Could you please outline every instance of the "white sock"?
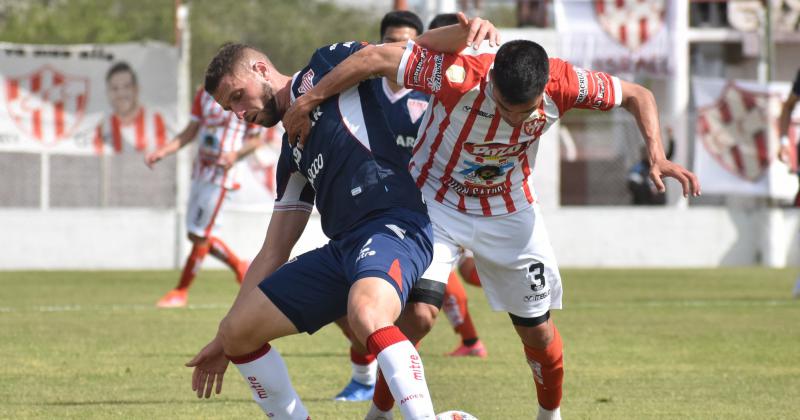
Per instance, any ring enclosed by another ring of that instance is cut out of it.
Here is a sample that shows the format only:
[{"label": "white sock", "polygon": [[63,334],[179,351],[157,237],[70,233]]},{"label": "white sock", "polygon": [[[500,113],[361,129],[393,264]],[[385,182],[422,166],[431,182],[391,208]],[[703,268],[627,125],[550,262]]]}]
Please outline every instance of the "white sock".
[{"label": "white sock", "polygon": [[365,420],[392,420],[394,419],[392,410],[386,411],[381,410],[373,404],[372,404],[368,413],[365,418]]},{"label": "white sock", "polygon": [[375,385],[377,377],[377,360],[373,360],[373,361],[366,365],[358,364],[351,362],[352,366],[352,379],[362,384],[371,386]]},{"label": "white sock", "polygon": [[267,344],[264,348],[250,355],[231,359],[245,380],[252,392],[254,400],[271,420],[306,420],[309,416],[307,411],[293,387],[286,367],[278,351]]},{"label": "white sock", "polygon": [[378,364],[404,419],[435,419],[435,414],[430,395],[424,375],[424,370],[420,356],[414,347],[396,326],[388,326],[375,331],[367,340],[369,349],[373,354],[377,354]]},{"label": "white sock", "polygon": [[558,407],[553,410],[548,410],[540,406],[539,407],[539,411],[537,416],[537,420],[561,420],[560,411],[560,407]]}]

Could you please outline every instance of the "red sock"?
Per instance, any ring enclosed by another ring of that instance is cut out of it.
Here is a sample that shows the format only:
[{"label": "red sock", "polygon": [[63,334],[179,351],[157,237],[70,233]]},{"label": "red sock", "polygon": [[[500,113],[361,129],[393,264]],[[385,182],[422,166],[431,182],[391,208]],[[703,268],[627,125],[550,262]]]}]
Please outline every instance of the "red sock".
[{"label": "red sock", "polygon": [[176,288],[182,290],[187,290],[191,285],[196,275],[197,270],[201,267],[204,258],[209,251],[208,245],[199,245],[195,244],[187,259],[182,272],[179,284]]},{"label": "red sock", "polygon": [[368,352],[363,354],[352,346],[350,348],[350,354],[351,362],[355,364],[362,365],[368,365],[373,362],[377,357],[373,354]]},{"label": "red sock", "polygon": [[210,249],[209,252],[227,265],[234,271],[238,282],[241,283],[245,274],[243,269],[241,260],[236,255],[223,241],[218,238],[211,236],[208,240]]},{"label": "red sock", "polygon": [[451,272],[446,286],[443,310],[450,321],[454,329],[461,336],[462,341],[473,340],[477,340],[478,336],[468,310],[467,298],[465,289],[455,272]]},{"label": "red sock", "polygon": [[562,395],[563,371],[563,346],[560,335],[553,323],[553,331],[554,335],[553,339],[545,349],[538,349],[524,346],[525,353],[529,364],[533,373],[539,405],[545,409],[552,410],[560,406]]}]

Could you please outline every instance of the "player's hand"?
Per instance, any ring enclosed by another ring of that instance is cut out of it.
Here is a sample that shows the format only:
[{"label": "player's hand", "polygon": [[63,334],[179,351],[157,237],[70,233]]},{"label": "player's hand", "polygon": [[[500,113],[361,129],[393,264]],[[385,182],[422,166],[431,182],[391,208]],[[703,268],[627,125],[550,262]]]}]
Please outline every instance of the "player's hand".
[{"label": "player's hand", "polygon": [[216,164],[226,170],[230,169],[238,160],[238,155],[236,151],[232,151],[230,152],[222,153],[217,160]]},{"label": "player's hand", "polygon": [[684,197],[688,197],[690,194],[694,196],[699,196],[701,192],[699,181],[694,173],[677,164],[666,159],[664,159],[654,163],[651,167],[650,172],[650,177],[656,186],[659,192],[663,193],[666,189],[661,178],[668,177],[674,178],[681,183]]},{"label": "player's hand", "polygon": [[194,368],[192,378],[192,390],[196,392],[198,398],[209,398],[216,382],[216,394],[220,394],[222,389],[223,377],[229,363],[229,361],[224,354],[220,338],[216,337],[207,345],[190,361],[185,366]]},{"label": "player's hand", "polygon": [[297,143],[304,145],[310,132],[311,126],[311,121],[309,115],[313,110],[315,106],[305,95],[298,98],[287,110],[282,120],[284,128],[286,132],[289,143],[293,146]]},{"label": "player's hand", "polygon": [[146,165],[151,169],[153,169],[155,163],[156,163],[161,160],[163,156],[160,154],[158,150],[154,151],[146,154],[144,158],[145,162]]},{"label": "player's hand", "polygon": [[467,37],[467,46],[471,46],[473,49],[477,50],[482,42],[487,39],[490,47],[494,47],[500,45],[500,38],[499,33],[495,27],[490,21],[476,17],[469,20],[462,12],[458,12],[457,15],[460,25],[464,28],[469,30]]}]

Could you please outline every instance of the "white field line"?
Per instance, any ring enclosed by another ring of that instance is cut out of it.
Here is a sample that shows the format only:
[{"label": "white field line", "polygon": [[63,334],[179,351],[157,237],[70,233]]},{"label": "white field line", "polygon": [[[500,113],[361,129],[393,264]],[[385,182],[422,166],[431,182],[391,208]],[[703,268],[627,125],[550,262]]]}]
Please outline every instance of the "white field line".
[{"label": "white field line", "polygon": [[[740,307],[765,307],[800,306],[800,301],[787,299],[785,300],[672,300],[602,303],[577,303],[565,305],[565,310],[600,309],[651,308],[657,307],[672,308],[717,308]],[[40,313],[89,312],[159,311],[169,311],[170,309],[157,308],[155,305],[135,304],[78,305],[42,305],[14,307],[10,306],[0,306],[0,313],[10,313],[29,312]],[[208,304],[190,304],[183,310],[211,310],[228,309],[231,304],[215,303]],[[182,310],[179,308],[171,310]]]}]

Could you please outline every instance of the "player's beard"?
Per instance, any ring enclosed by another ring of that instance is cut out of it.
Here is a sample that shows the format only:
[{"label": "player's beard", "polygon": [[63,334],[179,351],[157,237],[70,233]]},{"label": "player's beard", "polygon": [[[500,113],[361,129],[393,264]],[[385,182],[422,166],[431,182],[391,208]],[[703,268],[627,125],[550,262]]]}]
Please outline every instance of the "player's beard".
[{"label": "player's beard", "polygon": [[271,127],[275,125],[280,121],[281,117],[279,114],[277,101],[275,93],[267,83],[263,83],[262,86],[262,103],[264,104],[261,111],[259,112],[258,123],[266,127]]}]

